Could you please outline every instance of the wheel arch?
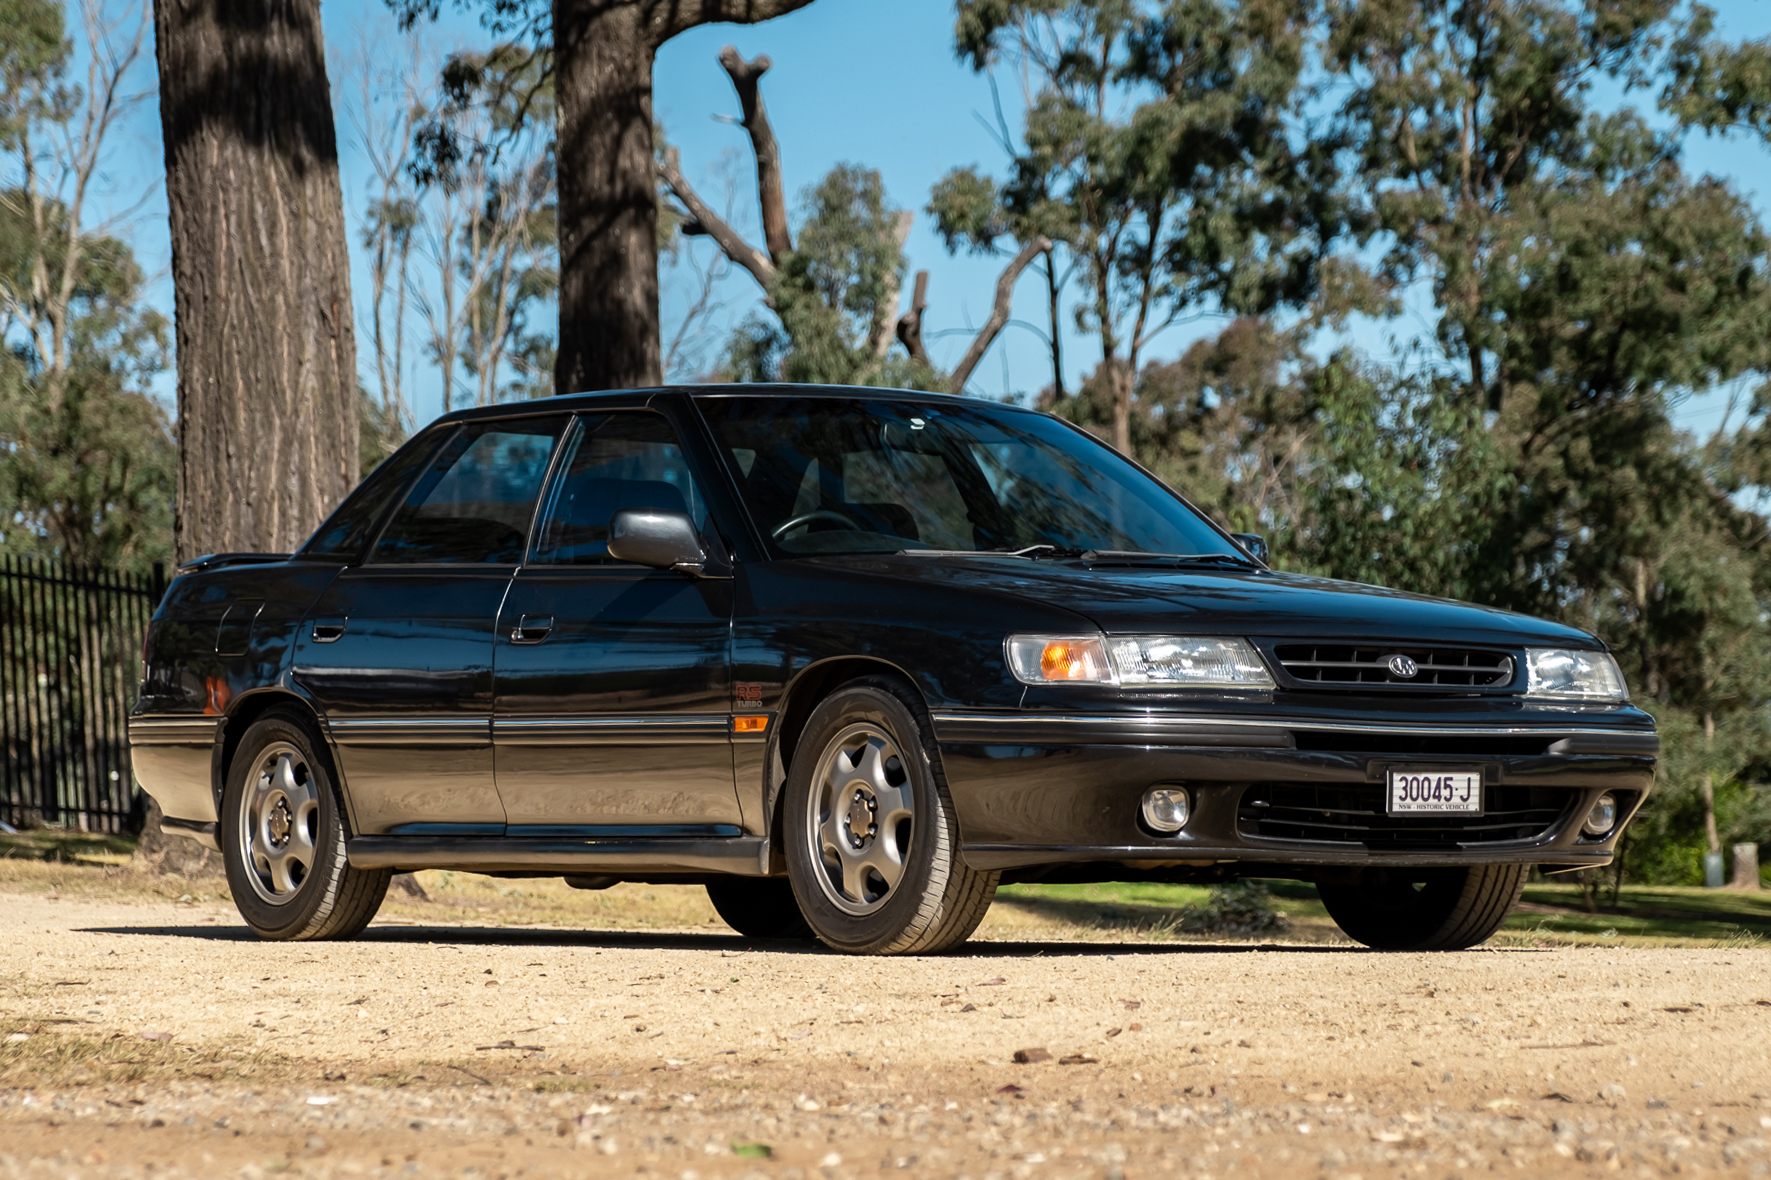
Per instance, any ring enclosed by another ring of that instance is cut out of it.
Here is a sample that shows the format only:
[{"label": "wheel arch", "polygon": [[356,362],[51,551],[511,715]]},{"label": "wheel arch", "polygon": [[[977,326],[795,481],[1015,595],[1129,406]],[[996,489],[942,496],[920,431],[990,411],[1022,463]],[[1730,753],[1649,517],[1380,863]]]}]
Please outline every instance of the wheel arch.
[{"label": "wheel arch", "polygon": [[219,816],[228,774],[244,734],[258,719],[274,709],[284,707],[303,716],[311,725],[324,756],[330,764],[327,768],[344,800],[348,827],[354,830],[354,819],[351,815],[349,792],[338,770],[339,760],[317,710],[304,695],[280,687],[269,687],[237,697],[230,709],[212,760],[212,788]]},{"label": "wheel arch", "polygon": [[771,875],[785,871],[783,856],[783,807],[785,782],[800,738],[811,714],[826,697],[843,684],[869,676],[886,676],[905,684],[921,703],[926,716],[928,710],[927,695],[906,669],[876,656],[843,655],[818,661],[801,670],[783,692],[765,760],[765,814],[768,818],[767,869]]}]

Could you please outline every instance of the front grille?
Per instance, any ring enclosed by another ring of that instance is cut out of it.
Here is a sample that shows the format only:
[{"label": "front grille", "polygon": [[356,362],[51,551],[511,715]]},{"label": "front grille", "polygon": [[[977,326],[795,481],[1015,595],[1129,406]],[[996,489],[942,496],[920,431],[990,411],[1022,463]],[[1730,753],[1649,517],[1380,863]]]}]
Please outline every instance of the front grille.
[{"label": "front grille", "polygon": [[1485,787],[1485,815],[1387,815],[1383,784],[1253,784],[1243,792],[1238,811],[1238,832],[1245,837],[1290,841],[1358,843],[1372,849],[1391,850],[1455,849],[1460,846],[1535,839],[1543,836],[1563,817],[1578,793],[1511,786]]},{"label": "front grille", "polygon": [[[1463,648],[1294,643],[1275,646],[1274,653],[1288,676],[1304,685],[1379,685],[1394,688],[1431,689],[1493,689],[1511,685],[1516,668],[1512,655],[1502,651]],[[1412,676],[1398,674],[1392,665],[1416,669]]]}]

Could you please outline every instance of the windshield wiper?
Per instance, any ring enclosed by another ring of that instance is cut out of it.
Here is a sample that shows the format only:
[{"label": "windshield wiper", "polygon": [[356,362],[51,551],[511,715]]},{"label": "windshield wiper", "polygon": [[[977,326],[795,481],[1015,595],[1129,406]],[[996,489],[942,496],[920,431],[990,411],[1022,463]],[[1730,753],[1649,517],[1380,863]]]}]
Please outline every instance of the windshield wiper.
[{"label": "windshield wiper", "polygon": [[1134,551],[1107,551],[1091,550],[1079,555],[1084,562],[1091,565],[1149,565],[1174,566],[1218,564],[1231,565],[1242,568],[1258,568],[1257,563],[1248,558],[1225,553],[1185,554],[1159,554]]},{"label": "windshield wiper", "polygon": [[1062,559],[1077,559],[1086,556],[1086,552],[1080,549],[1040,543],[1014,550],[1000,549],[954,550],[924,549],[907,549],[896,551],[901,556],[940,557],[1008,557],[1035,560],[1043,558]]}]

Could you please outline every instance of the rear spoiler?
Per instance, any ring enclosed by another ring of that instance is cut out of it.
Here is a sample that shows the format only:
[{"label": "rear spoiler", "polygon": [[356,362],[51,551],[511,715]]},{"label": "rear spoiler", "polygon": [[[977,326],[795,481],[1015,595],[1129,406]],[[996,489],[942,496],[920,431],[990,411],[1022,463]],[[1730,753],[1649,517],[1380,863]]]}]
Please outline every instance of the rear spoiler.
[{"label": "rear spoiler", "polygon": [[287,561],[292,555],[285,553],[249,552],[208,553],[178,565],[176,575],[183,575],[234,566],[278,563]]}]

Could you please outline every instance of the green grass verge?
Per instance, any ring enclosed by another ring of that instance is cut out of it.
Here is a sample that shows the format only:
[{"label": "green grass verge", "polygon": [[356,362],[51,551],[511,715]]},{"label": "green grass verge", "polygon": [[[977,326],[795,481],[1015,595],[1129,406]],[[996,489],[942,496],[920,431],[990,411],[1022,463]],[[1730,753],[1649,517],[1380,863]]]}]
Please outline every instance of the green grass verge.
[{"label": "green grass verge", "polygon": [[132,837],[93,833],[57,828],[41,828],[10,834],[0,832],[0,858],[40,861],[69,864],[122,864],[133,854],[136,843]]},{"label": "green grass verge", "polygon": [[[1646,945],[1751,946],[1771,938],[1771,892],[1753,893],[1685,887],[1625,886],[1612,906],[1609,888],[1597,889],[1594,912],[1588,912],[1579,884],[1552,881],[1528,884],[1521,907],[1509,917],[1497,941],[1515,945]],[[1204,905],[1210,890],[1202,886],[1108,883],[1080,885],[1011,885],[999,890],[1000,903],[1086,928],[1144,934],[1153,937],[1187,937],[1176,932],[1184,907]],[[1292,920],[1287,939],[1316,942],[1342,941],[1313,886],[1299,881],[1268,881],[1276,908]]]}]

